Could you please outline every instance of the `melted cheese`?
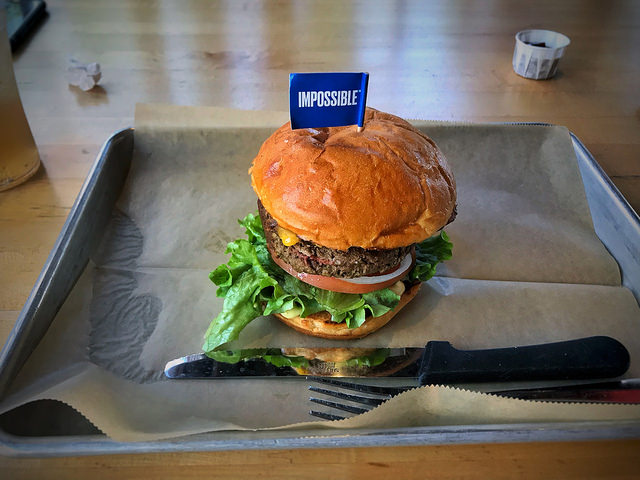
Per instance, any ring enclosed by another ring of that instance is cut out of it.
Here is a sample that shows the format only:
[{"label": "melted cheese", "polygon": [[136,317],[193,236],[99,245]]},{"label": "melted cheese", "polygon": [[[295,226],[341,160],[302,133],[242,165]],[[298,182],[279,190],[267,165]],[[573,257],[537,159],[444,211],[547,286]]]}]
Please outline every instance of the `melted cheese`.
[{"label": "melted cheese", "polygon": [[277,228],[277,232],[282,242],[286,246],[290,246],[294,245],[299,242],[298,236],[294,233],[288,230],[278,226]]}]

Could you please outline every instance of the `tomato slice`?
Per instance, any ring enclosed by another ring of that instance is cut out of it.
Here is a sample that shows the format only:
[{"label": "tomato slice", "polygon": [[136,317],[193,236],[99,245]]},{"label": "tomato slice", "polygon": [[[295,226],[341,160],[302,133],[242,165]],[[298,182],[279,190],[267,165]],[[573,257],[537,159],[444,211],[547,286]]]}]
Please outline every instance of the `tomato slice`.
[{"label": "tomato slice", "polygon": [[301,272],[296,271],[293,267],[274,255],[272,257],[275,263],[288,273],[293,276],[304,282],[319,288],[336,292],[358,294],[367,293],[389,287],[399,280],[403,278],[407,273],[415,264],[415,250],[413,249],[393,271],[378,275],[353,278],[348,278],[332,277]]}]

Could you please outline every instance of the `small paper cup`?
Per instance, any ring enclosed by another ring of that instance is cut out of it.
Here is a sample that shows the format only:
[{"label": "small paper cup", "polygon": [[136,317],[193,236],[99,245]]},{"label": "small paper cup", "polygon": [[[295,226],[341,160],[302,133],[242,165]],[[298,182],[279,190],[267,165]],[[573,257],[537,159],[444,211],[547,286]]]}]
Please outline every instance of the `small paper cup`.
[{"label": "small paper cup", "polygon": [[565,49],[570,43],[570,39],[563,34],[547,30],[525,30],[517,33],[515,37],[516,41],[513,58],[513,69],[517,74],[526,78],[538,80],[552,78],[556,73],[559,60],[564,53]]}]

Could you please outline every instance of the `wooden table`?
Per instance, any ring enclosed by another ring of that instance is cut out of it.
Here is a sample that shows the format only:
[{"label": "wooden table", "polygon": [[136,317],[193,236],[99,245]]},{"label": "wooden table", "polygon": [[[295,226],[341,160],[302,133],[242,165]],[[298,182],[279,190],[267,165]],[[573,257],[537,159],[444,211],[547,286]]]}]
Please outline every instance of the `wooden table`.
[{"label": "wooden table", "polygon": [[[492,1],[302,2],[285,1],[213,2],[49,0],[50,18],[42,24],[34,37],[14,56],[16,78],[44,166],[30,182],[0,195],[0,338],[6,338],[55,240],[102,142],[116,129],[132,125],[135,102],[152,102],[280,110],[288,109],[288,73],[296,71],[370,71],[369,105],[407,117],[474,122],[544,121],[567,126],[584,142],[636,211],[640,211],[640,33],[640,3],[631,1],[597,2],[542,0],[535,2]],[[542,477],[627,478],[637,476],[639,441],[603,441],[500,445],[457,445],[329,450],[266,451],[146,455],[37,460],[1,460],[9,478],[196,478],[247,477],[260,475],[264,478],[387,478],[392,470],[400,478],[445,478],[461,476],[484,478]],[[511,64],[515,32],[529,28],[546,28],[562,32],[572,38],[556,78],[546,81],[527,80],[514,74]],[[67,85],[64,74],[70,54],[85,62],[99,61],[104,71],[100,87],[86,93]]]}]

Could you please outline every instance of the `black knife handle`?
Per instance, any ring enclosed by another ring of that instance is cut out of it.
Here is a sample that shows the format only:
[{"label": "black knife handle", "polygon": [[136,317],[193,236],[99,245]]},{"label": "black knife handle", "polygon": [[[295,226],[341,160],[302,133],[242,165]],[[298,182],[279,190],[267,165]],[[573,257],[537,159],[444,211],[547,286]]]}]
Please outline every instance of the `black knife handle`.
[{"label": "black knife handle", "polygon": [[455,349],[448,341],[431,341],[426,345],[420,368],[419,380],[421,385],[447,383],[531,380],[560,380],[616,377],[625,373],[629,366],[630,359],[628,351],[621,343],[611,337],[595,336],[575,340],[536,345],[493,349],[464,351]]}]

